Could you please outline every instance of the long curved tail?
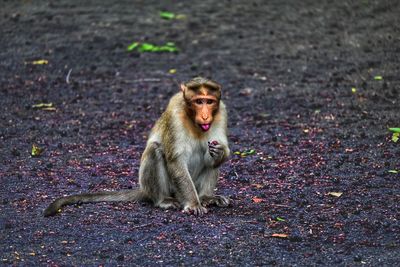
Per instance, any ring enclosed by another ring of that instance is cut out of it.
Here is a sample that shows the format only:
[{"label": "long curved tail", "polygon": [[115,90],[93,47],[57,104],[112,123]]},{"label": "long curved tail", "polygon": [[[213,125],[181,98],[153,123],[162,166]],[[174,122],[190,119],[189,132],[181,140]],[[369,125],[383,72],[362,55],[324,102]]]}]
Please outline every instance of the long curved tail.
[{"label": "long curved tail", "polygon": [[52,216],[56,215],[63,206],[75,204],[80,203],[108,202],[133,201],[142,201],[146,199],[145,194],[139,189],[132,190],[128,190],[111,192],[104,192],[88,193],[73,195],[65,197],[58,198],[47,207],[44,212],[44,217]]}]

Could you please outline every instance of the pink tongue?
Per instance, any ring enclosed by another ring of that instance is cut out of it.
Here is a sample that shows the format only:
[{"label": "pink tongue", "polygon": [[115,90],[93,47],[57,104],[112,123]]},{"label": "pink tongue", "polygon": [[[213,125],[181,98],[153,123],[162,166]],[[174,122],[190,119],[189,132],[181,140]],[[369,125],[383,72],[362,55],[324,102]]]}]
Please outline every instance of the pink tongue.
[{"label": "pink tongue", "polygon": [[210,124],[202,124],[200,125],[203,131],[208,131],[210,127]]}]

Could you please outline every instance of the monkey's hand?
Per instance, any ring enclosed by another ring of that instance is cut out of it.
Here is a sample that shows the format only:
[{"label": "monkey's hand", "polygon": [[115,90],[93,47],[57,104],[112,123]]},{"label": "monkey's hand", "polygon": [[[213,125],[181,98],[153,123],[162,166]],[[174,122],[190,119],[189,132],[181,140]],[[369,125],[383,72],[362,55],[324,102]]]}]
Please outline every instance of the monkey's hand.
[{"label": "monkey's hand", "polygon": [[224,146],[220,144],[216,141],[210,141],[212,142],[208,142],[209,153],[213,162],[212,163],[211,165],[214,167],[218,167],[224,160],[226,158],[225,154],[225,150]]},{"label": "monkey's hand", "polygon": [[198,205],[185,205],[183,212],[189,214],[199,215],[200,216],[208,212],[208,210],[200,204],[196,204]]}]

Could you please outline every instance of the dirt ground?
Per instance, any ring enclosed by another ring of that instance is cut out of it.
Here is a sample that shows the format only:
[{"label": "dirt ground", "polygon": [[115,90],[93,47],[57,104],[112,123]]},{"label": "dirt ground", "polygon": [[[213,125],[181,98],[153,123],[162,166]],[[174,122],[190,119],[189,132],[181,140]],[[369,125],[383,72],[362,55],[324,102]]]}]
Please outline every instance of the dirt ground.
[{"label": "dirt ground", "polygon": [[[400,127],[400,85],[399,78],[400,56],[400,2],[395,0],[321,1],[227,1],[85,1],[69,0],[47,1],[1,1],[0,25],[0,265],[51,266],[92,265],[175,265],[224,266],[279,265],[392,266],[400,261],[400,142],[394,142],[387,127]],[[189,216],[173,210],[164,211],[146,204],[124,203],[102,203],[66,207],[61,214],[50,218],[43,218],[43,210],[55,197],[80,192],[136,188],[139,162],[150,129],[181,82],[197,75],[211,77],[224,86],[223,98],[229,109],[230,148],[233,152],[256,151],[251,155],[234,155],[223,165],[217,193],[231,196],[234,205],[227,208],[214,208],[204,217]],[[172,41],[179,49],[179,53],[151,53],[127,52],[127,46],[136,41],[161,45]],[[181,14],[175,19],[169,20],[159,17],[162,10]],[[39,156],[31,157],[33,143],[44,150]],[[51,108],[32,108],[39,103],[54,103]],[[33,64],[38,60],[47,60],[49,64]]]}]

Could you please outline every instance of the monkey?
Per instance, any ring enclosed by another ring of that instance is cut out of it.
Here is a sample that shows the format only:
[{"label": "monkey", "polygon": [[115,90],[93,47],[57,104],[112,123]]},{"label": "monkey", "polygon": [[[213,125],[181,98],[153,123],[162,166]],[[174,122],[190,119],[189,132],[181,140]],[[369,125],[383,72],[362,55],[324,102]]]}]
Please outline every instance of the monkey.
[{"label": "monkey", "polygon": [[208,212],[207,206],[212,205],[227,207],[230,203],[229,197],[214,194],[219,174],[219,168],[228,158],[230,154],[227,135],[227,109],[221,98],[221,85],[214,81],[203,77],[196,77],[180,85],[180,91],[171,98],[167,107],[155,124],[150,133],[143,153],[141,157],[139,171],[139,188],[112,192],[100,192],[79,194],[58,198],[47,207],[44,212],[45,217],[56,215],[64,205],[110,201],[114,202],[118,201],[149,202],[155,206],[164,209],[181,209],[185,213],[197,215],[202,215]]}]

